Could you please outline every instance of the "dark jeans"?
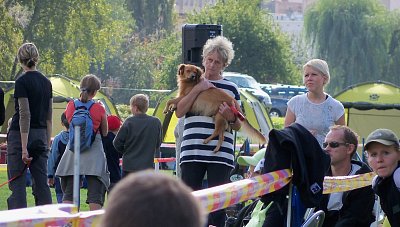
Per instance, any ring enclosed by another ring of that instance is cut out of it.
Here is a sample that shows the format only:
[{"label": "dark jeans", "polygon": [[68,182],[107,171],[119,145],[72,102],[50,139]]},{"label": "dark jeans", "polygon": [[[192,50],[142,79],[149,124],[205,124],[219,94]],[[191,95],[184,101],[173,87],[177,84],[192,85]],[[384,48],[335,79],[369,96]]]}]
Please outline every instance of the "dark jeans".
[{"label": "dark jeans", "polygon": [[[203,188],[203,180],[206,173],[207,173],[207,181],[208,187],[212,187],[224,184],[229,183],[229,177],[232,167],[222,164],[221,164],[194,162],[188,163],[182,163],[181,166],[182,176],[182,180],[190,187],[194,190],[199,190]],[[208,220],[208,225],[213,225],[218,227],[222,227],[225,225],[226,215],[225,209],[215,211],[210,214]]]},{"label": "dark jeans", "polygon": [[[28,145],[28,150],[29,154],[33,159],[30,164],[29,169],[34,183],[33,192],[35,199],[35,205],[43,205],[52,203],[50,189],[47,183],[47,167],[48,153],[47,146],[46,129],[30,129]],[[8,209],[27,208],[26,187],[26,170],[22,172],[25,165],[22,160],[22,156],[21,137],[19,131],[11,131],[8,133],[7,144],[7,160],[8,178],[10,179],[22,173],[22,175],[9,183],[9,187],[12,193],[7,200],[8,205]],[[32,141],[36,144],[30,145]],[[37,146],[34,145],[39,143],[41,144]]]},{"label": "dark jeans", "polygon": [[55,177],[54,180],[54,185],[57,201],[58,203],[62,203],[63,194],[61,186],[60,179],[59,177]]}]

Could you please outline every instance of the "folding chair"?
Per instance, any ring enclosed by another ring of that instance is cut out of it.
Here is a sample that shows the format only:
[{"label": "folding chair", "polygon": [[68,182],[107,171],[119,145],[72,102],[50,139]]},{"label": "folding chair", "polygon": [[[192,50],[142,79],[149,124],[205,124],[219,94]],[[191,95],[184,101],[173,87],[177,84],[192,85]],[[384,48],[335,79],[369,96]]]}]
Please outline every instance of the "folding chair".
[{"label": "folding chair", "polygon": [[320,210],[314,213],[303,223],[302,227],[322,227],[325,218],[325,214],[324,211]]}]

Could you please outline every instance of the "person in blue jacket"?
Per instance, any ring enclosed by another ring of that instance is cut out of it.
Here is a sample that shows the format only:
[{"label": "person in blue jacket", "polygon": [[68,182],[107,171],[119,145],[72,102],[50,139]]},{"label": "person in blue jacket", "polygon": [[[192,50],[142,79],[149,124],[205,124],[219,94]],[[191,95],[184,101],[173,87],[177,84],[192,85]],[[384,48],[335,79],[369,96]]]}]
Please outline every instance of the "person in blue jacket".
[{"label": "person in blue jacket", "polygon": [[51,150],[48,161],[48,182],[49,186],[54,186],[56,194],[57,201],[58,203],[62,203],[63,192],[62,193],[59,177],[55,177],[55,172],[63,154],[65,150],[67,144],[69,140],[69,124],[67,119],[64,112],[63,114],[62,112],[61,119],[61,123],[64,129],[57,135],[54,138],[52,143]]}]

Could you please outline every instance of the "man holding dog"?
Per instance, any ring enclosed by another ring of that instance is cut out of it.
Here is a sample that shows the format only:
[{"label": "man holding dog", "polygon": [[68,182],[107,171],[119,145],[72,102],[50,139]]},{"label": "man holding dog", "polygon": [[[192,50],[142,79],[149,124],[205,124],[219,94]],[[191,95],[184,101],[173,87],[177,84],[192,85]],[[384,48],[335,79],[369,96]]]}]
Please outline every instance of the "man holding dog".
[{"label": "man holding dog", "polygon": [[[326,213],[323,227],[330,226],[369,226],[374,221],[373,208],[375,200],[374,193],[371,187],[365,187],[357,189],[344,192],[325,194],[320,205],[317,209],[323,210]],[[332,176],[347,176],[371,172],[370,168],[363,162],[351,160],[357,149],[358,143],[357,134],[350,129],[348,126],[336,125],[331,127],[327,135],[323,144],[323,149],[331,156],[331,165],[327,175]]]},{"label": "man holding dog", "polygon": [[[207,173],[207,186],[211,187],[228,183],[230,172],[234,166],[234,160],[233,135],[231,131],[224,131],[224,141],[219,151],[215,152],[213,151],[217,143],[217,138],[211,140],[208,144],[204,144],[203,140],[211,135],[215,127],[214,122],[212,117],[202,116],[195,116],[189,112],[192,105],[199,94],[203,91],[213,87],[220,88],[233,97],[240,103],[240,96],[238,88],[234,83],[223,78],[222,72],[231,62],[234,56],[233,44],[225,37],[219,36],[208,40],[204,46],[202,55],[203,59],[204,72],[202,81],[195,86],[178,104],[175,112],[177,117],[185,117],[184,121],[184,125],[183,139],[181,145],[180,167],[183,181],[194,190],[198,190],[203,188],[203,181],[205,173]],[[236,130],[240,129],[240,123],[226,102],[220,105],[219,111],[229,123],[232,129]],[[216,226],[224,226],[226,214],[224,210],[220,210],[210,214],[208,224]]]}]

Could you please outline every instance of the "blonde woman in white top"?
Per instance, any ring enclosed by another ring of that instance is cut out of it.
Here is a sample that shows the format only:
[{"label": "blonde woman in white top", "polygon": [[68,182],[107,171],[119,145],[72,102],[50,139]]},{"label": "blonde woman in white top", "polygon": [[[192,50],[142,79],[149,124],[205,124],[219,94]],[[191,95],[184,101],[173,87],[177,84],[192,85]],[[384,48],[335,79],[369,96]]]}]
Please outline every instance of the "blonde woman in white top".
[{"label": "blonde woman in white top", "polygon": [[300,124],[309,130],[316,138],[322,147],[322,144],[326,135],[329,131],[329,127],[333,125],[345,125],[344,108],[340,102],[333,98],[324,91],[325,86],[329,83],[330,79],[329,67],[325,60],[317,59],[312,59],[303,66],[303,82],[309,91],[305,94],[295,96],[289,100],[287,112],[285,118],[285,127],[286,127],[295,122]]}]

